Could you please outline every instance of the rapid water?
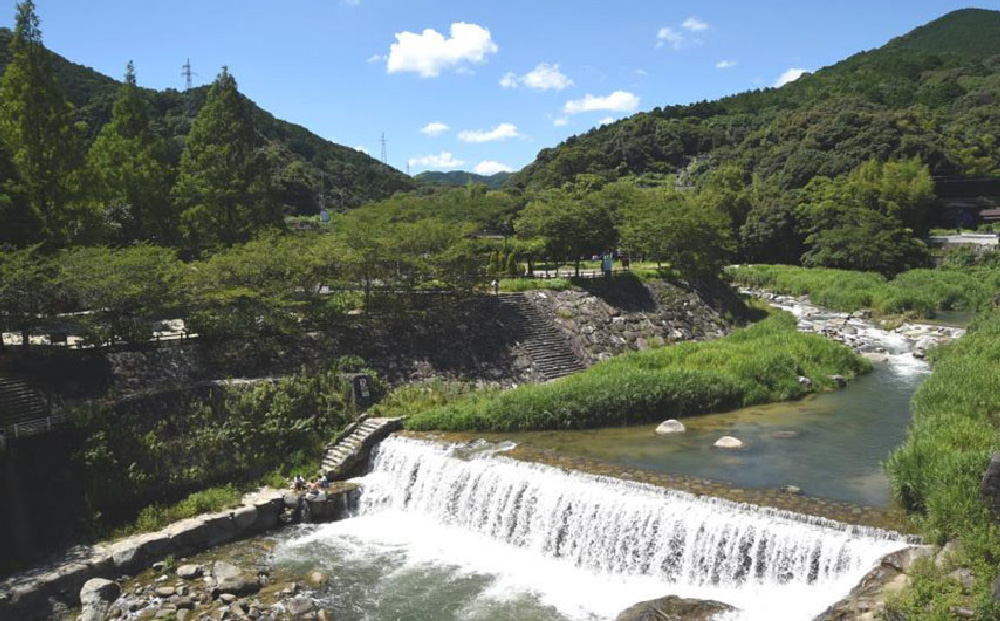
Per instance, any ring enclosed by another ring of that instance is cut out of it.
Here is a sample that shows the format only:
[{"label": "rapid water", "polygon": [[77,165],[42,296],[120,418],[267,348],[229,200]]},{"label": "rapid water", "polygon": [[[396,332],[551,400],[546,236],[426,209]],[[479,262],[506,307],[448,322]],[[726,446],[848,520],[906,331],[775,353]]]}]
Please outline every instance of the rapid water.
[{"label": "rapid water", "polygon": [[[400,600],[399,606],[421,602],[414,608],[385,615],[378,596],[351,600],[355,615],[334,605],[336,618],[379,619],[610,619],[635,602],[671,595],[723,601],[740,609],[737,619],[808,620],[848,592],[882,556],[907,544],[894,533],[692,495],[511,460],[487,451],[471,451],[409,438],[389,438],[377,450],[370,474],[358,480],[364,485],[357,517],[316,529],[283,545],[276,556],[288,562],[322,559],[382,559],[365,569],[371,575],[363,592],[425,592],[414,600]],[[383,591],[379,584],[395,585]]]}]

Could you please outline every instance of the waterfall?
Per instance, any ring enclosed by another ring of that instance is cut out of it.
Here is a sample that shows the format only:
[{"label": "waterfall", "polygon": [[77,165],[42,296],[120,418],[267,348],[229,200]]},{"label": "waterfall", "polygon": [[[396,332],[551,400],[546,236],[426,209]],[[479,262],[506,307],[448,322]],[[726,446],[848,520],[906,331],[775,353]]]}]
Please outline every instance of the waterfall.
[{"label": "waterfall", "polygon": [[[431,521],[458,533],[471,534],[540,559],[618,580],[652,580],[661,585],[660,595],[693,593],[749,607],[763,594],[793,593],[816,613],[843,596],[884,555],[907,546],[905,538],[896,533],[719,499],[706,498],[632,482],[565,471],[548,466],[522,462],[493,454],[409,438],[393,437],[384,441],[374,454],[371,473],[360,479],[363,489],[357,511],[360,518],[391,514]],[[770,618],[809,618],[779,615]]]}]

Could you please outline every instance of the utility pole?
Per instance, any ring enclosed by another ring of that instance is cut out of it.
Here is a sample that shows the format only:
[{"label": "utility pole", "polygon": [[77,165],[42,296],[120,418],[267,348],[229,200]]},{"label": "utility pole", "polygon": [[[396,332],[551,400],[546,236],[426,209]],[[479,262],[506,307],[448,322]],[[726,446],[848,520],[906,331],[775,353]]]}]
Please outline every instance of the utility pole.
[{"label": "utility pole", "polygon": [[382,133],[380,138],[381,154],[381,161],[384,167],[387,167],[387,145],[384,133]]}]

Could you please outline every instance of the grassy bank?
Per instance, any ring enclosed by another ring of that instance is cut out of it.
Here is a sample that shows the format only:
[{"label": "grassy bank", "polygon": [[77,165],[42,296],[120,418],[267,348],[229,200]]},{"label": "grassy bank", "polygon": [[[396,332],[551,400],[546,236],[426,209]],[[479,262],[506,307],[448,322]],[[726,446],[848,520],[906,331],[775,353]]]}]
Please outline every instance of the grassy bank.
[{"label": "grassy bank", "polygon": [[974,311],[986,308],[1000,285],[1000,270],[980,267],[935,270],[921,269],[904,272],[891,281],[876,273],[779,265],[744,265],[727,268],[726,273],[731,280],[740,285],[793,295],[808,295],[814,304],[847,312],[869,307],[882,315],[912,313],[919,317],[933,318],[936,312],[949,310]]},{"label": "grassy bank", "polygon": [[[953,606],[972,606],[976,611],[975,619],[1000,619],[1000,610],[990,595],[1000,562],[1000,525],[994,522],[978,496],[980,482],[992,452],[1000,449],[1000,313],[981,314],[964,338],[935,352],[933,373],[916,393],[912,403],[913,421],[905,444],[892,454],[887,466],[894,494],[914,515],[929,542],[941,544],[953,538],[960,543],[952,565],[940,569],[930,565],[917,575],[914,586],[900,596],[892,605],[908,619],[950,619],[949,608]],[[965,593],[959,584],[945,574],[959,565],[971,569],[975,578],[971,592]]]},{"label": "grassy bank", "polygon": [[717,341],[690,343],[622,355],[580,373],[549,384],[529,385],[502,392],[474,393],[447,404],[415,413],[406,423],[411,430],[485,430],[498,431],[540,429],[582,428],[633,424],[727,410],[765,402],[795,399],[805,394],[798,381],[800,374],[809,377],[820,387],[829,386],[828,374],[841,374],[850,377],[869,371],[871,364],[844,347],[819,336],[797,333],[794,319],[783,312]]}]

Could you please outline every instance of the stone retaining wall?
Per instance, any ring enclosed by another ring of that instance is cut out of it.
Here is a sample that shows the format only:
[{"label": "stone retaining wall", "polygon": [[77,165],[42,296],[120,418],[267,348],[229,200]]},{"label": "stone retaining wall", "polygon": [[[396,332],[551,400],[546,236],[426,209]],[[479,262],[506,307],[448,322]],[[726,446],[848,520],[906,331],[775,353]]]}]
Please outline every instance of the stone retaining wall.
[{"label": "stone retaining wall", "polygon": [[551,317],[570,338],[576,351],[588,366],[618,354],[684,341],[712,339],[726,335],[731,327],[727,314],[739,311],[742,304],[733,294],[719,285],[713,286],[711,292],[688,285],[657,281],[643,284],[636,282],[606,291],[598,283],[593,290],[533,291],[525,294],[538,309]]},{"label": "stone retaining wall", "polygon": [[248,537],[278,527],[284,507],[283,493],[275,490],[264,490],[246,495],[238,508],[194,517],[174,523],[159,531],[137,535],[112,542],[74,548],[62,558],[0,582],[0,619],[26,621],[47,619],[80,605],[80,591],[85,582],[93,578],[118,578],[124,574],[135,574],[167,556],[186,556],[228,542]]}]

